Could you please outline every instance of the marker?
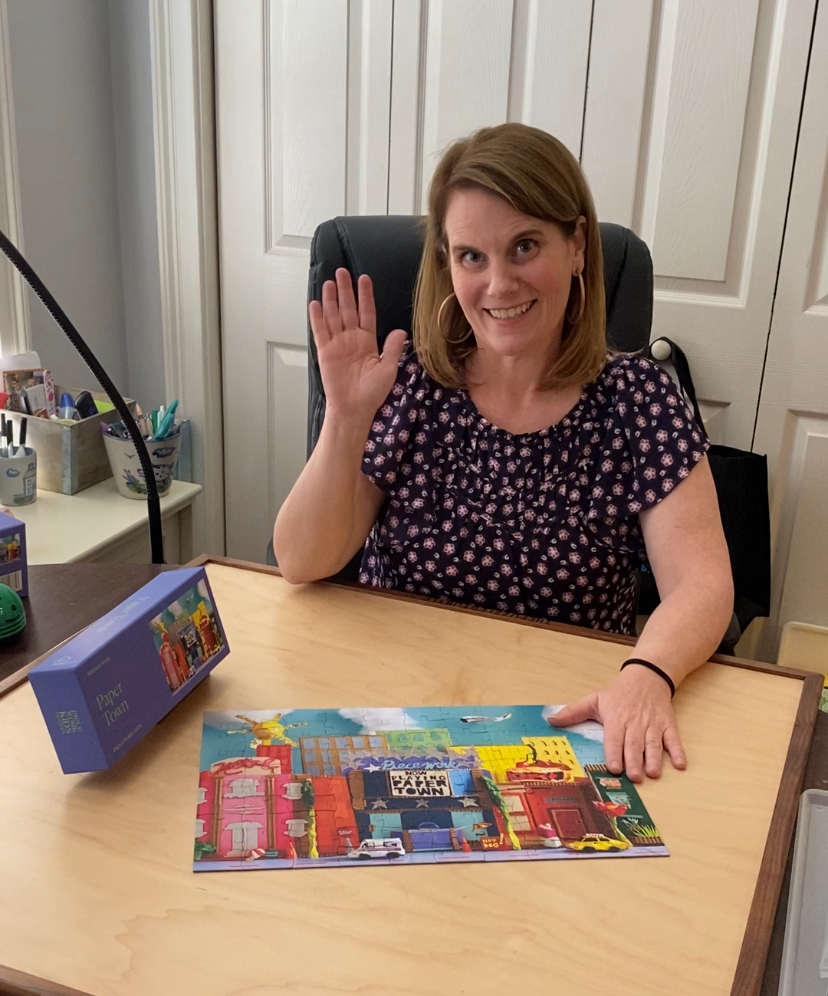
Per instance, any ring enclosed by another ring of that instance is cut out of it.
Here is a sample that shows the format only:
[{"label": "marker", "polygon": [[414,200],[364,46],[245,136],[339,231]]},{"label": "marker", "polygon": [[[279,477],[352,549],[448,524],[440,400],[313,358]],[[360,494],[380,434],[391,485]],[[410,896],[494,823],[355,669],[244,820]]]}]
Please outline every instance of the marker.
[{"label": "marker", "polygon": [[155,440],[165,439],[173,425],[175,413],[178,405],[178,399],[175,399],[170,405],[161,422],[155,435]]},{"label": "marker", "polygon": [[0,413],[0,457],[6,458],[9,455],[6,447],[6,430],[7,422],[5,414]]}]

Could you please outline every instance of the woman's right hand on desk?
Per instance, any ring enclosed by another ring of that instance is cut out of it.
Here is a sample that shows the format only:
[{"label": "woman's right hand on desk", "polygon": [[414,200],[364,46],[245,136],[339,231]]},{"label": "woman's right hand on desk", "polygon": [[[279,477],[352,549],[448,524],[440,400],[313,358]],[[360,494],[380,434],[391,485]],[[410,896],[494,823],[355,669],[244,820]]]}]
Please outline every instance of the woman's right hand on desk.
[{"label": "woman's right hand on desk", "polygon": [[406,339],[406,333],[398,328],[387,335],[382,354],[378,352],[376,333],[376,313],[371,279],[363,274],[358,281],[358,305],[355,299],[350,273],[342,267],[336,272],[336,281],[325,281],[322,290],[322,302],[312,301],[309,305],[309,316],[319,361],[320,371],[325,392],[327,412],[348,417],[371,418],[387,397],[395,381],[399,362]]}]

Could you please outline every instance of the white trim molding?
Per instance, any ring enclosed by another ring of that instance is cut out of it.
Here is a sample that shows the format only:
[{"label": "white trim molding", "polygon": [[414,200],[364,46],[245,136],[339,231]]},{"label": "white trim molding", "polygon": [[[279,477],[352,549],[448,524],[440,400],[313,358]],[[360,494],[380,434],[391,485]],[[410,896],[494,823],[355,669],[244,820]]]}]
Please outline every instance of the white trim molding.
[{"label": "white trim molding", "polygon": [[214,106],[212,5],[201,0],[149,0],[160,272],[166,389],[168,398],[178,398],[183,416],[190,419],[192,430],[193,477],[205,489],[195,505],[194,550],[222,555],[225,548],[222,391],[219,315],[219,285]]},{"label": "white trim molding", "polygon": [[[17,158],[11,63],[7,11],[7,0],[0,0],[0,228],[22,253],[23,246],[18,164]],[[23,278],[9,262],[3,259],[0,264],[0,353],[11,354],[27,351],[30,347],[28,292]]]}]

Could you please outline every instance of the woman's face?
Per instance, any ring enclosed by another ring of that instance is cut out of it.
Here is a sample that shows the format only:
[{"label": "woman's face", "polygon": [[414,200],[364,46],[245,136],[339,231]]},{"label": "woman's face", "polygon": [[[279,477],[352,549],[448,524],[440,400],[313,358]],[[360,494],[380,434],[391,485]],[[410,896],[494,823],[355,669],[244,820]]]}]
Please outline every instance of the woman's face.
[{"label": "woman's face", "polygon": [[454,293],[475,335],[478,348],[489,349],[505,357],[558,349],[573,277],[584,268],[584,218],[579,218],[574,236],[568,239],[557,225],[519,213],[501,198],[479,189],[457,190],[451,196],[444,220]]}]

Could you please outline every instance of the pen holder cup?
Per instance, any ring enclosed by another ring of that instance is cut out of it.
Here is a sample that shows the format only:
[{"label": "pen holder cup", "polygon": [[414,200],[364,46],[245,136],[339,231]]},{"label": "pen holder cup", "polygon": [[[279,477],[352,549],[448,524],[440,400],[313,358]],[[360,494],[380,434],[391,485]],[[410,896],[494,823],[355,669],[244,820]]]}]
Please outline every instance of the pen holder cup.
[{"label": "pen holder cup", "polygon": [[33,503],[37,497],[37,453],[31,446],[18,447],[16,456],[0,456],[0,505],[13,506],[21,506]]},{"label": "pen holder cup", "polygon": [[[125,497],[135,499],[146,499],[147,495],[144,476],[135,447],[131,439],[123,439],[112,436],[104,432],[103,436],[107,454],[119,493]],[[177,426],[175,432],[162,440],[147,440],[146,444],[155,476],[159,496],[164,496],[171,487],[181,443],[181,434]]]}]

